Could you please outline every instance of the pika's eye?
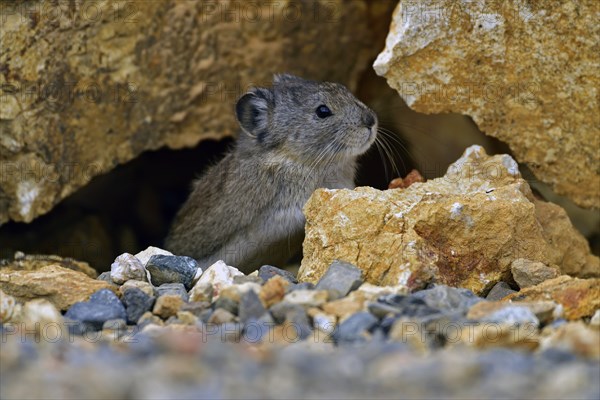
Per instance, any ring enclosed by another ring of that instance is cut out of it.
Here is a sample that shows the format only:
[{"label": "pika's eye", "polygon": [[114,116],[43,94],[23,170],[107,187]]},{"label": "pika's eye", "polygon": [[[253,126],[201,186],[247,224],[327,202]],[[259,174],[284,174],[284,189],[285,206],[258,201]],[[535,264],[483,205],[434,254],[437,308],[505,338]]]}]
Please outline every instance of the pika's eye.
[{"label": "pika's eye", "polygon": [[331,116],[332,114],[331,110],[325,105],[320,105],[316,110],[316,114],[318,117],[323,119],[324,118]]}]

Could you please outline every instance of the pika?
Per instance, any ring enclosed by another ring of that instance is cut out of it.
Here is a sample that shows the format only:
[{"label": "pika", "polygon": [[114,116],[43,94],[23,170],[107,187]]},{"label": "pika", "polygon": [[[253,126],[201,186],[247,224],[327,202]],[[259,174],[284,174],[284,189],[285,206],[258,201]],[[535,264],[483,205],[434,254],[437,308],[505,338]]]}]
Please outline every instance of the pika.
[{"label": "pika", "polygon": [[302,210],[312,192],[318,188],[353,188],[358,156],[366,152],[376,139],[378,122],[376,114],[358,99],[343,85],[336,83],[311,81],[288,74],[274,75],[272,88],[253,88],[236,102],[235,113],[242,132],[233,147],[220,162],[210,167],[193,185],[191,194],[177,214],[165,243],[166,248],[177,254],[187,255],[197,259],[201,267],[206,267],[221,259],[247,273],[265,264],[282,265],[301,249],[304,233],[305,218]]}]

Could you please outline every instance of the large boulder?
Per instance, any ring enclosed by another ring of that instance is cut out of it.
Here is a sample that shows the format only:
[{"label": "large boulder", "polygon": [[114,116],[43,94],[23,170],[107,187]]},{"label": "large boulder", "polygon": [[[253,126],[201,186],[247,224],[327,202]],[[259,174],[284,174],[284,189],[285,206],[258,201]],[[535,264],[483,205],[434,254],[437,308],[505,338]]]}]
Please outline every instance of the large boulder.
[{"label": "large boulder", "polygon": [[581,207],[600,207],[600,125],[598,118],[600,76],[597,72],[600,31],[597,27],[598,5],[597,0],[527,2],[519,0],[458,2],[453,0],[430,2],[401,1],[395,11],[385,48],[374,63],[374,68],[402,97],[412,109],[425,113],[457,112],[471,116],[482,131],[509,144],[518,161],[526,163],[539,179],[552,185],[556,192],[568,196]]},{"label": "large boulder", "polygon": [[238,133],[232,105],[251,85],[269,83],[274,72],[290,72],[314,79],[340,81],[354,90],[360,76],[378,52],[373,43],[383,42],[394,3],[359,0],[342,5],[328,1],[227,2],[173,1],[126,2],[114,0],[99,2],[51,2],[38,0],[25,2],[6,2],[2,4],[2,20],[0,64],[0,126],[0,224],[9,220],[28,222],[50,210],[53,206],[96,176],[132,159],[144,151],[162,147],[179,148],[193,146],[202,140],[229,137]]},{"label": "large boulder", "polygon": [[419,289],[430,282],[468,288],[478,294],[484,294],[495,284],[502,280],[511,281],[511,262],[521,258],[558,266],[562,273],[583,277],[599,276],[600,260],[591,254],[588,243],[582,235],[574,229],[561,207],[535,199],[527,183],[521,176],[516,162],[508,155],[488,156],[480,146],[472,146],[451,166],[443,177],[412,185],[407,188],[382,191],[367,187],[360,187],[354,190],[339,190],[319,189],[311,196],[304,209],[306,217],[306,236],[303,247],[304,254],[298,279],[316,283],[335,259],[352,263],[360,268],[366,281],[378,285],[404,285],[411,290]]}]

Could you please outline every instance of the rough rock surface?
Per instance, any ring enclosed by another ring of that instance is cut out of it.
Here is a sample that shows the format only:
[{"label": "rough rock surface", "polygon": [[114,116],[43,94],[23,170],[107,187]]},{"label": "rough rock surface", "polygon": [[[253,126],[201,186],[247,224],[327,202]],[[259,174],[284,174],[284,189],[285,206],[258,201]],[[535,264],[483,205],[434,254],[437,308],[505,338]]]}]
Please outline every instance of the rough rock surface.
[{"label": "rough rock surface", "polygon": [[555,205],[536,200],[525,180],[520,176],[516,162],[508,155],[488,156],[480,146],[471,146],[448,170],[444,177],[414,184],[407,188],[381,191],[363,186],[354,190],[335,190],[319,189],[311,196],[304,209],[306,217],[306,236],[303,247],[304,255],[298,277],[300,281],[317,282],[335,258],[354,264],[362,270],[365,281],[380,285],[405,285],[412,291],[432,281],[456,287],[468,288],[478,294],[487,293],[497,281],[509,279],[511,262],[518,258],[558,265],[562,272],[577,276],[599,276],[600,260],[590,253],[588,243],[571,225],[563,210]]},{"label": "rough rock surface", "polygon": [[599,99],[596,92],[599,85],[597,44],[600,40],[600,32],[597,27],[598,4],[596,0],[527,2],[521,0],[461,2],[443,0],[432,2],[403,2],[396,8],[385,48],[374,63],[374,68],[402,97],[413,110],[426,113],[457,112],[471,116],[482,131],[509,144],[518,160],[527,164],[541,180],[552,185],[557,193],[566,195],[582,207],[600,207],[599,165],[600,129],[598,118]]},{"label": "rough rock surface", "polygon": [[72,259],[73,258],[64,258],[54,255],[33,255],[17,252],[12,260],[1,260],[0,266],[0,270],[4,270],[35,271],[40,269],[49,265],[57,265],[64,268],[83,273],[92,278],[96,278],[98,275],[95,269],[91,267],[88,263]]},{"label": "rough rock surface", "polygon": [[600,309],[600,279],[579,279],[564,275],[553,279],[547,280],[538,285],[523,289],[504,298],[503,301],[527,301],[552,300],[560,304],[564,307],[564,315],[566,319],[573,320],[585,317],[591,317],[596,310]]},{"label": "rough rock surface", "polygon": [[523,288],[536,285],[546,280],[558,277],[561,273],[555,268],[549,267],[539,262],[534,262],[524,259],[517,259],[511,263],[511,270],[513,278],[520,288]]},{"label": "rough rock surface", "polygon": [[86,2],[51,2],[39,0],[30,2],[6,2],[3,6],[0,94],[2,98],[0,149],[2,176],[0,183],[0,223],[10,220],[29,221],[48,211],[58,202],[97,175],[106,172],[145,151],[162,147],[180,148],[197,144],[201,140],[233,136],[238,132],[231,106],[249,85],[270,82],[273,73],[287,71],[315,79],[340,81],[353,88],[377,50],[372,43],[384,40],[387,20],[394,6],[393,2],[354,1],[343,5],[328,1],[299,2],[288,0],[261,3],[227,2],[154,1],[145,3],[111,0],[93,3],[90,7]]},{"label": "rough rock surface", "polygon": [[60,310],[65,310],[75,303],[85,301],[95,292],[103,288],[114,289],[111,285],[105,281],[92,279],[83,273],[64,268],[58,265],[47,265],[37,270],[29,271],[0,269],[0,289],[20,301],[25,301],[40,298],[46,299]]}]

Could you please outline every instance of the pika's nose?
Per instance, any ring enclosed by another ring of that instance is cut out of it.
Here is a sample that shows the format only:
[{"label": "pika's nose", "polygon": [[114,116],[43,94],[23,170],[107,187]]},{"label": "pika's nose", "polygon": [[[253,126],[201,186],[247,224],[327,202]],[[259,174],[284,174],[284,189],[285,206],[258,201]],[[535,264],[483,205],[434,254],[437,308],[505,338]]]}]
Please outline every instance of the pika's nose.
[{"label": "pika's nose", "polygon": [[367,127],[372,128],[375,124],[376,121],[375,120],[374,116],[370,113],[365,113],[363,116],[363,122]]}]

